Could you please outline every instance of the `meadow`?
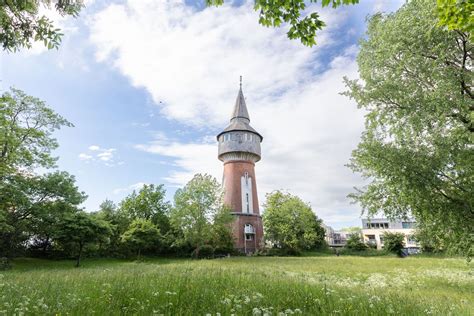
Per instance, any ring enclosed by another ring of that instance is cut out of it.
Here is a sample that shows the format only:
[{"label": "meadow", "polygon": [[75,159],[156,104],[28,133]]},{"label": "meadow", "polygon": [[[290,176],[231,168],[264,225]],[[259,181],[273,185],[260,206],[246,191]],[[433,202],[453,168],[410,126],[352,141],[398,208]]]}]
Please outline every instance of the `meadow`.
[{"label": "meadow", "polygon": [[60,315],[274,315],[428,315],[474,315],[474,267],[463,259],[446,258],[411,257],[403,259],[392,257],[314,256],[310,257],[239,257],[208,260],[164,259],[148,259],[142,262],[108,259],[86,259],[81,268],[73,268],[73,261],[51,261],[35,259],[15,259],[11,270],[0,271],[0,315],[29,315],[33,314]]}]

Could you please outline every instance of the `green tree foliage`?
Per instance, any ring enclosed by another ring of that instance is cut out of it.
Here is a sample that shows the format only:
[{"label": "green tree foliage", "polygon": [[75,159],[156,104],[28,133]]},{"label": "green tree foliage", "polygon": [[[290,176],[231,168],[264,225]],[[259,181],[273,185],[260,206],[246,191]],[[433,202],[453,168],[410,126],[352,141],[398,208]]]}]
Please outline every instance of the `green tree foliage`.
[{"label": "green tree foliage", "polygon": [[351,195],[371,215],[383,210],[390,217],[405,217],[413,214],[420,228],[429,227],[431,233],[443,240],[448,248],[470,255],[473,251],[474,203],[474,101],[472,61],[473,47],[468,34],[460,31],[449,31],[439,27],[435,3],[428,0],[412,0],[395,13],[387,15],[377,14],[370,19],[366,38],[361,43],[361,49],[357,59],[361,81],[345,81],[350,91],[346,94],[355,99],[359,106],[366,111],[366,130],[357,149],[353,152],[350,167],[370,180],[370,184]]},{"label": "green tree foliage", "polygon": [[107,241],[111,231],[110,227],[107,222],[97,219],[91,214],[81,211],[80,211],[68,216],[64,217],[59,224],[58,229],[55,236],[55,240],[61,244],[66,249],[73,250],[76,254],[76,267],[79,267],[85,246],[88,244]]},{"label": "green tree foliage", "polygon": [[162,233],[166,233],[169,229],[169,223],[168,216],[170,205],[165,199],[166,192],[162,184],[156,186],[151,184],[149,185],[144,185],[138,192],[134,191],[120,203],[120,211],[131,220],[138,219],[142,219],[149,220],[159,228]]},{"label": "green tree foliage", "polygon": [[404,242],[405,236],[403,233],[398,233],[386,232],[381,236],[383,236],[384,246],[384,250],[394,253],[400,256],[402,255],[402,250],[405,246]]},{"label": "green tree foliage", "polygon": [[232,242],[230,230],[230,222],[233,218],[226,215],[222,197],[222,190],[220,185],[215,178],[209,175],[196,174],[191,181],[188,182],[185,187],[176,191],[174,198],[174,207],[171,212],[170,220],[173,227],[177,234],[174,244],[175,247],[189,247],[194,250],[194,254],[199,257],[200,248],[205,245],[215,245],[219,248],[224,248]]},{"label": "green tree foliage", "polygon": [[17,89],[11,88],[9,92],[4,92],[0,98],[0,179],[7,174],[11,174],[19,169],[30,169],[36,167],[51,168],[54,164],[55,160],[51,155],[51,151],[58,147],[58,143],[52,136],[53,132],[63,126],[73,126],[68,121],[56,113],[46,105],[44,101],[34,97],[26,95],[23,91]]},{"label": "green tree foliage", "polygon": [[51,235],[55,222],[64,215],[72,212],[86,197],[84,193],[79,191],[75,183],[74,177],[65,172],[58,171],[37,176],[33,171],[37,167],[49,168],[54,165],[55,159],[50,152],[59,146],[51,134],[62,126],[72,126],[69,122],[47,107],[43,101],[27,95],[21,91],[14,88],[0,96],[0,193],[0,238],[0,252],[12,255],[15,250],[25,247],[24,241],[32,238],[35,242],[41,244],[45,247],[50,243]]},{"label": "green tree foliage", "polygon": [[160,243],[161,237],[160,231],[150,220],[144,219],[135,219],[129,226],[128,230],[126,230],[122,236],[122,242],[136,249],[137,253],[137,258],[140,259],[142,251],[149,249],[158,247]]},{"label": "green tree foliage", "polygon": [[439,23],[440,25],[445,26],[450,30],[458,30],[464,32],[470,33],[471,38],[474,33],[474,2],[471,0],[437,0]]},{"label": "green tree foliage", "polygon": [[[266,27],[279,27],[284,23],[288,23],[290,27],[287,33],[288,38],[293,39],[299,39],[305,46],[312,46],[316,44],[316,32],[321,29],[326,25],[317,12],[306,13],[307,6],[308,2],[303,0],[282,0],[278,1],[266,0],[256,0],[254,6],[255,11],[259,11],[259,23]],[[360,0],[321,0],[322,7],[332,6],[334,8],[344,5],[356,4]],[[206,0],[207,4],[218,6],[223,4],[225,0]],[[311,0],[310,3],[317,3],[317,0]]]},{"label": "green tree foliage", "polygon": [[94,215],[99,219],[106,221],[109,225],[111,229],[110,241],[105,245],[100,245],[106,248],[99,249],[99,252],[104,255],[111,256],[120,256],[124,254],[124,250],[122,246],[122,234],[127,230],[129,225],[131,221],[127,215],[119,210],[113,201],[107,199],[99,205],[99,210]]},{"label": "green tree foliage", "polygon": [[422,228],[418,227],[417,228],[414,235],[415,240],[420,244],[422,252],[444,252],[446,249],[443,239],[440,238],[436,235],[431,232],[433,231],[430,227],[426,226]]},{"label": "green tree foliage", "polygon": [[274,245],[274,247],[290,253],[297,254],[304,250],[316,249],[324,243],[325,230],[322,226],[322,222],[311,209],[310,205],[302,201],[299,197],[279,191],[275,191],[266,195],[265,210],[263,215],[263,219],[265,230],[265,239]]},{"label": "green tree foliage", "polygon": [[58,48],[63,35],[46,16],[38,14],[40,7],[52,9],[54,2],[54,9],[63,16],[68,15],[77,17],[83,5],[83,0],[60,0],[56,1],[46,0],[2,0],[0,3],[0,43],[5,51],[16,51],[23,47],[30,48],[34,41],[41,41],[49,49]]},{"label": "green tree foliage", "polygon": [[356,233],[352,234],[351,234],[347,240],[346,245],[345,247],[351,250],[359,251],[363,251],[368,249],[367,245],[363,242],[361,237],[360,234]]}]

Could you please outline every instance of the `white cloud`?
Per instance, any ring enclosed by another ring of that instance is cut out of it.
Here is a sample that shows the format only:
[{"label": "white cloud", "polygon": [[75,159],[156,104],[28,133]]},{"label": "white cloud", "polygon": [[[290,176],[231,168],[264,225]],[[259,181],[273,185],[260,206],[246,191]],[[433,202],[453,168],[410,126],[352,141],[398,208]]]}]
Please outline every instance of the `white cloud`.
[{"label": "white cloud", "polygon": [[285,29],[264,28],[258,24],[258,14],[253,11],[251,1],[239,7],[228,5],[198,11],[184,4],[183,0],[148,0],[136,1],[130,0],[121,5],[110,5],[90,19],[91,40],[96,46],[96,59],[117,68],[134,86],[145,88],[166,117],[205,132],[205,137],[186,142],[180,141],[178,130],[173,134],[157,134],[155,140],[136,146],[141,150],[172,158],[174,164],[166,179],[170,184],[180,186],[189,181],[195,172],[209,173],[221,179],[222,165],[217,159],[217,145],[213,139],[216,128],[225,128],[237,93],[239,75],[244,75],[244,91],[253,125],[264,137],[262,148],[262,161],[257,164],[256,169],[261,204],[265,194],[275,189],[286,189],[310,202],[319,215],[330,224],[358,221],[359,209],[350,203],[345,196],[363,181],[344,166],[348,162],[351,150],[357,145],[363,126],[363,115],[349,99],[338,94],[346,89],[341,82],[344,75],[353,78],[357,76],[355,57],[358,47],[349,47],[330,58],[333,43],[338,39],[348,11],[344,10],[323,10],[322,14],[329,27],[318,33],[318,45],[312,48],[304,47],[299,42],[287,40]]},{"label": "white cloud", "polygon": [[101,148],[100,146],[96,145],[92,145],[88,147],[90,154],[82,153],[78,156],[80,160],[91,161],[96,161],[103,162],[106,166],[111,167],[119,165],[123,165],[125,163],[122,161],[116,162],[114,159],[114,152],[116,152],[116,148]]},{"label": "white cloud", "polygon": [[81,160],[87,161],[93,159],[93,156],[83,153],[80,153],[78,157],[79,157],[80,161]]},{"label": "white cloud", "polygon": [[[311,77],[311,73],[322,66],[314,57],[333,41],[328,31],[319,34],[317,48],[304,47],[299,42],[287,40],[285,29],[265,28],[258,24],[258,14],[252,9],[253,3],[249,2],[239,7],[227,5],[217,8],[213,7],[198,11],[186,5],[180,0],[160,1],[152,0],[134,1],[130,0],[124,5],[111,5],[94,16],[89,23],[91,28],[91,39],[97,48],[96,54],[97,60],[110,63],[130,79],[133,85],[146,88],[166,116],[196,126],[210,125],[214,126],[221,125],[230,112],[228,101],[234,97],[239,75],[244,75],[244,87],[248,93],[260,98],[278,94],[287,89],[294,88]],[[335,26],[345,19],[344,11],[330,15],[323,11],[323,16],[328,25]]]},{"label": "white cloud", "polygon": [[114,195],[116,195],[131,192],[134,190],[139,190],[145,185],[147,185],[148,184],[143,182],[139,182],[137,183],[136,183],[124,188],[119,188],[115,189],[112,191]]}]

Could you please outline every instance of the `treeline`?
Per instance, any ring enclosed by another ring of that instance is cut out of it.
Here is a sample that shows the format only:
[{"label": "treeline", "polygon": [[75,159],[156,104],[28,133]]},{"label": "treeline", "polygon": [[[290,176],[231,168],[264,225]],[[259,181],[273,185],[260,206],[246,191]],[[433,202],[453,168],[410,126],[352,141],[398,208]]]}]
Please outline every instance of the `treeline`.
[{"label": "treeline", "polygon": [[215,179],[207,175],[197,175],[183,188],[176,192],[173,208],[166,200],[163,185],[147,185],[127,197],[117,206],[107,199],[97,212],[86,212],[79,206],[88,197],[76,187],[74,176],[62,171],[39,174],[37,170],[54,168],[56,159],[50,153],[59,146],[51,133],[63,126],[73,126],[67,120],[53,111],[42,101],[16,89],[12,89],[2,95],[0,101],[0,257],[11,257],[21,255],[32,255],[48,257],[76,257],[79,265],[81,256],[85,253],[101,256],[139,256],[143,253],[164,254],[192,254],[199,257],[201,251],[221,254],[232,251],[232,240],[228,224],[232,219],[222,203],[220,186]]},{"label": "treeline", "polygon": [[[205,257],[221,256],[234,253],[231,226],[233,218],[229,210],[223,203],[221,185],[211,176],[198,174],[181,189],[176,191],[173,203],[166,201],[164,185],[144,185],[140,190],[132,192],[117,205],[106,199],[95,212],[86,212],[80,206],[88,196],[76,186],[74,176],[62,171],[40,174],[35,171],[39,168],[52,169],[56,160],[50,153],[59,146],[51,133],[63,126],[73,126],[68,121],[53,111],[42,101],[14,88],[0,97],[0,257],[37,256],[48,258],[76,258],[78,266],[83,255],[114,257],[139,257],[143,255],[163,255]],[[267,195],[266,211],[263,219],[268,246],[279,253],[288,254],[297,254],[303,251],[322,247],[324,243],[324,229],[309,205],[295,196],[277,191]]]}]

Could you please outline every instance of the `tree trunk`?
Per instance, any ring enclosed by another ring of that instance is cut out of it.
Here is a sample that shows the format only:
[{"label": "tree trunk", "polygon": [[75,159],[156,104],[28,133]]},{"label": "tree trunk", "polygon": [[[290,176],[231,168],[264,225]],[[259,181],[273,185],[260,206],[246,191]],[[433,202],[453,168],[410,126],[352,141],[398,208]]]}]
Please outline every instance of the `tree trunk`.
[{"label": "tree trunk", "polygon": [[43,251],[43,255],[45,256],[47,251],[47,249],[49,242],[49,238],[48,236],[43,244],[42,251]]},{"label": "tree trunk", "polygon": [[81,242],[79,245],[79,251],[76,263],[76,267],[79,267],[80,265],[81,256],[82,256],[83,245]]},{"label": "tree trunk", "polygon": [[139,261],[141,257],[141,250],[142,249],[138,248],[137,260]]}]

